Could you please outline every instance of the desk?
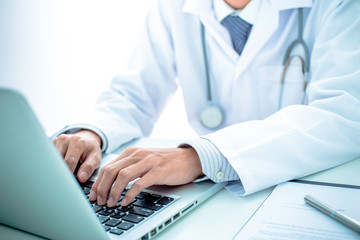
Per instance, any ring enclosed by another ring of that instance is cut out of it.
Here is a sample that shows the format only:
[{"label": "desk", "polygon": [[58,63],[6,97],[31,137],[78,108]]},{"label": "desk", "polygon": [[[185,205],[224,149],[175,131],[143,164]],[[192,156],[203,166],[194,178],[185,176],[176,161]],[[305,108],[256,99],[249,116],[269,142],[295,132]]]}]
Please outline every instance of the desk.
[{"label": "desk", "polygon": [[[269,188],[245,197],[240,198],[223,189],[181,219],[176,223],[163,232],[156,238],[157,240],[180,239],[231,239],[246,222],[271,192],[272,188]],[[324,171],[302,178],[304,180],[338,183],[354,185],[360,185],[360,158],[352,161],[332,169]],[[130,145],[149,147],[175,147],[180,141],[159,140],[147,139],[145,138],[126,145],[118,150],[119,151]],[[32,235],[28,235],[22,232],[0,224],[0,235],[1,239],[24,239],[26,235],[26,239],[43,239]]]}]

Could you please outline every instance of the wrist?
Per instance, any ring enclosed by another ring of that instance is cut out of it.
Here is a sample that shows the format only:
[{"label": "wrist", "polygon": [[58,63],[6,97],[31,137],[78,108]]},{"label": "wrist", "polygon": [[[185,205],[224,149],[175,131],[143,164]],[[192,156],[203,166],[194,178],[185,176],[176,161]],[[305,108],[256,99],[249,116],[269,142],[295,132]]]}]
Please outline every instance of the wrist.
[{"label": "wrist", "polygon": [[188,152],[189,158],[193,161],[195,168],[197,171],[196,177],[197,176],[194,180],[204,177],[205,175],[202,170],[201,162],[198,154],[194,148],[192,146],[184,144],[184,145],[179,146],[179,148],[183,149],[183,150]]},{"label": "wrist", "polygon": [[74,135],[78,135],[93,139],[95,144],[101,149],[102,145],[102,141],[100,136],[93,131],[85,129],[81,129],[83,130],[79,130],[78,132],[74,133]]}]

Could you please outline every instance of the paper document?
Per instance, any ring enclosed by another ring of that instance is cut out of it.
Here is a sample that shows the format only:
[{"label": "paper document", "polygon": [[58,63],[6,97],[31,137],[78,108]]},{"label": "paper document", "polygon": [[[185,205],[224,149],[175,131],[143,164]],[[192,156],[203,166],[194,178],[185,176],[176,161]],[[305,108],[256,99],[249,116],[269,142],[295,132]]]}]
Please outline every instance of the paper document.
[{"label": "paper document", "polygon": [[359,234],[319,211],[306,204],[304,200],[304,195],[310,195],[331,206],[356,220],[360,220],[360,187],[349,186],[345,185],[333,185],[329,184],[323,185],[313,182],[300,181],[298,182],[288,182],[278,185],[248,222],[238,233],[234,239],[267,240],[293,240],[302,239],[309,240],[314,239],[325,240],[360,240],[360,234]]}]

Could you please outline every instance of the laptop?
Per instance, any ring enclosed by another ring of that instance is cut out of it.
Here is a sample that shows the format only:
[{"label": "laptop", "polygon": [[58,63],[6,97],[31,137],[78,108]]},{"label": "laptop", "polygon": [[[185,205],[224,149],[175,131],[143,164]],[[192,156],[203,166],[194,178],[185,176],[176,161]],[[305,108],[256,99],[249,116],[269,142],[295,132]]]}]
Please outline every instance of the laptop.
[{"label": "laptop", "polygon": [[[1,193],[0,208],[0,223],[9,226],[43,237],[51,239],[151,239],[173,224],[222,188],[227,183],[215,184],[209,181],[188,184],[174,187],[164,186],[152,186],[137,196],[129,209],[118,207],[109,209],[105,206],[96,206],[96,203],[89,202],[86,195],[91,187],[91,181],[84,184],[79,184],[64,162],[61,156],[44,132],[40,124],[23,96],[15,90],[0,88],[0,189]],[[113,156],[107,155],[104,162]],[[142,145],[140,140],[136,145]],[[149,142],[144,145],[149,148]],[[118,152],[126,148],[122,147]]]}]

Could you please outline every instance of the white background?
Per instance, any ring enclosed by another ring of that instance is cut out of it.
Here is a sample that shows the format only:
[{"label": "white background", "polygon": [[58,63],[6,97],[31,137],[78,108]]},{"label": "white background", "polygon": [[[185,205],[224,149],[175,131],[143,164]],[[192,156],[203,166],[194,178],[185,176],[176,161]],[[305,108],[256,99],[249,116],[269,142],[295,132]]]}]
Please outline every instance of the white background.
[{"label": "white background", "polygon": [[[144,22],[148,9],[154,4],[154,0],[104,0],[100,1],[88,0],[0,0],[0,85],[17,89],[25,95],[48,134],[52,133],[63,127],[76,114],[87,109],[95,103],[100,91],[104,90],[134,49]],[[184,139],[196,137],[196,133],[188,126],[180,90],[178,91],[168,105],[153,132],[151,137]]]}]

